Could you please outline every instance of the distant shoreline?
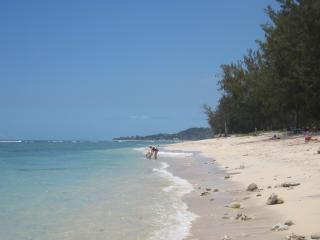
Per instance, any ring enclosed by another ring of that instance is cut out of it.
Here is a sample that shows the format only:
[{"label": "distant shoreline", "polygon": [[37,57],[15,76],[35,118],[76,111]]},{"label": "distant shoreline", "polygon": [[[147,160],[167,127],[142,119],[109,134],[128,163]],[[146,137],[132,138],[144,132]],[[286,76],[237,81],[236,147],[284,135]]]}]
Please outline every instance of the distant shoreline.
[{"label": "distant shoreline", "polygon": [[129,136],[113,138],[112,140],[127,140],[153,140],[151,141],[158,140],[172,140],[176,141],[183,140],[199,140],[211,138],[213,137],[213,133],[211,129],[209,128],[190,128],[179,132],[170,134],[168,133],[163,133],[144,136]]}]

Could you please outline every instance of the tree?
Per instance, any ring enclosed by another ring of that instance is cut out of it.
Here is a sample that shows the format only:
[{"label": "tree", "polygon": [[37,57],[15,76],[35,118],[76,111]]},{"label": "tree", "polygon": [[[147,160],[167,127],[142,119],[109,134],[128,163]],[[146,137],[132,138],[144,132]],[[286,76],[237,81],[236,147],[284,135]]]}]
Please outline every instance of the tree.
[{"label": "tree", "polygon": [[206,111],[209,123],[216,131],[223,132],[225,122],[231,132],[249,132],[256,128],[262,129],[305,128],[320,125],[320,0],[279,0],[280,10],[274,10],[270,6],[266,8],[266,12],[272,22],[261,25],[265,35],[265,39],[259,42],[259,49],[255,51],[250,50],[241,60],[234,63],[221,65],[222,76],[218,84],[222,94],[217,107],[213,110],[207,106]]}]

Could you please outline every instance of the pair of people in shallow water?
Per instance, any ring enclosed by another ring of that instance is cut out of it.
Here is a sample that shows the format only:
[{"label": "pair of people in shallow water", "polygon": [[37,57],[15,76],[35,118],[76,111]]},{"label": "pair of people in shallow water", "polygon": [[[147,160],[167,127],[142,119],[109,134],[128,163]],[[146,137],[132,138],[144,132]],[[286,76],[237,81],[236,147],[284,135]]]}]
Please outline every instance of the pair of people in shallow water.
[{"label": "pair of people in shallow water", "polygon": [[147,154],[146,152],[146,157],[147,159],[151,159],[153,156],[155,161],[156,159],[157,161],[158,153],[159,151],[157,147],[153,146],[150,145]]}]

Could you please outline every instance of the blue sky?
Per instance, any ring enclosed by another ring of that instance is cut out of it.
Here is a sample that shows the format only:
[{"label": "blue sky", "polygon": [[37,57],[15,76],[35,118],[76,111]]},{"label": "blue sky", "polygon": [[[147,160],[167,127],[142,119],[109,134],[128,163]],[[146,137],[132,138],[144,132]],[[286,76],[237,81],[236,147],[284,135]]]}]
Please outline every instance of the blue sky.
[{"label": "blue sky", "polygon": [[275,1],[267,0],[223,0],[210,0],[196,1],[192,0],[130,1],[87,1],[79,0],[31,1],[1,0],[0,8],[0,139],[109,139],[116,136],[129,135],[142,135],[163,132],[173,132],[196,126],[207,126],[206,117],[201,109],[203,104],[215,105],[220,95],[217,90],[215,74],[220,73],[219,65],[240,59],[248,49],[257,47],[254,40],[264,38],[260,25],[268,20],[263,9],[269,4],[276,6]]}]

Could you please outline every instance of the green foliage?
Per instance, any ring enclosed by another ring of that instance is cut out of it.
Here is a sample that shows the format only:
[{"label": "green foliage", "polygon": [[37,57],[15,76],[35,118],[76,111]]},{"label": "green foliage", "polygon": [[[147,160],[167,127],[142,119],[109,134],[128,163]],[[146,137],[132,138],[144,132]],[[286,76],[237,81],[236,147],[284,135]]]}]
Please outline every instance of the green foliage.
[{"label": "green foliage", "polygon": [[277,11],[268,6],[266,12],[272,22],[261,25],[265,35],[265,40],[258,41],[260,48],[256,51],[250,50],[241,60],[235,63],[221,65],[222,76],[218,84],[220,89],[223,93],[218,105],[214,110],[206,106],[206,111],[209,123],[216,133],[224,131],[224,124],[226,120],[229,131],[234,132],[247,132],[252,131],[256,128],[263,130],[319,126],[320,118],[320,0],[278,0],[281,9]]}]

